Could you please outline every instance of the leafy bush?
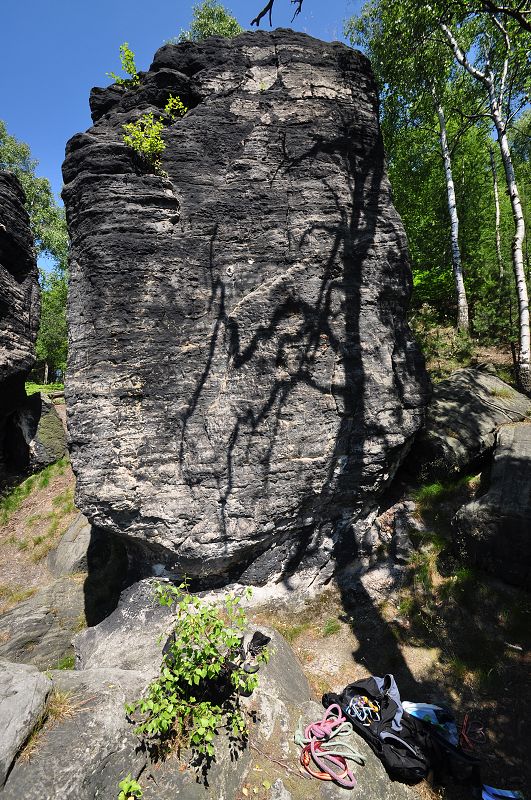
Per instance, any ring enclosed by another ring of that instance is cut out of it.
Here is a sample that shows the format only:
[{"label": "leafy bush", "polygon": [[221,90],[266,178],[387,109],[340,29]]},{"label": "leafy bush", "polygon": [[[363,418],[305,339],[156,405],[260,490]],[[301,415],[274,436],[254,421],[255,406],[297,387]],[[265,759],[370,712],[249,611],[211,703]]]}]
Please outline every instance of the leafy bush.
[{"label": "leafy bush", "polygon": [[128,145],[140,155],[144,157],[156,168],[160,168],[160,156],[166,146],[160,137],[165,123],[160,119],[155,119],[153,113],[149,112],[141,116],[136,122],[122,125],[126,133],[123,138],[124,142]]},{"label": "leafy bush", "polygon": [[[136,122],[122,125],[126,133],[122,140],[153,166],[156,172],[162,172],[160,157],[165,148],[165,144],[161,136],[165,121],[161,117],[155,118],[153,112],[143,114]],[[179,97],[170,95],[164,110],[173,120],[180,116],[184,116],[188,109]]]},{"label": "leafy bush", "polygon": [[[140,723],[136,730],[156,752],[164,754],[172,741],[177,741],[178,748],[191,746],[195,754],[209,758],[214,757],[214,737],[222,726],[227,727],[235,739],[245,740],[247,733],[246,722],[239,704],[240,693],[249,694],[257,687],[258,679],[256,674],[246,674],[239,659],[243,632],[247,621],[239,599],[232,595],[225,596],[223,609],[187,593],[187,584],[176,587],[170,584],[157,584],[154,589],[160,605],[175,607],[176,621],[162,665],[160,677],[148,687],[146,696],[125,707],[127,714],[140,714]],[[268,653],[264,650],[258,659],[268,661]]]},{"label": "leafy bush", "polygon": [[190,29],[186,31],[182,30],[177,40],[178,42],[189,41],[199,41],[211,36],[219,36],[231,38],[243,32],[243,28],[239,24],[233,15],[220,3],[216,0],[202,0],[204,1],[192,7],[193,14]]},{"label": "leafy bush", "polygon": [[172,119],[176,119],[178,115],[179,116],[183,116],[189,110],[184,104],[179,96],[170,95],[165,107],[165,111]]},{"label": "leafy bush", "polygon": [[131,774],[128,774],[124,779],[119,782],[120,794],[119,792],[118,800],[134,800],[143,796],[143,792],[139,783],[132,778]]},{"label": "leafy bush", "polygon": [[120,47],[120,58],[122,70],[130,77],[124,78],[117,75],[113,72],[106,73],[107,76],[113,79],[116,84],[126,86],[134,86],[138,85],[140,80],[135,63],[135,57],[133,52],[129,47],[128,43],[124,42]]}]

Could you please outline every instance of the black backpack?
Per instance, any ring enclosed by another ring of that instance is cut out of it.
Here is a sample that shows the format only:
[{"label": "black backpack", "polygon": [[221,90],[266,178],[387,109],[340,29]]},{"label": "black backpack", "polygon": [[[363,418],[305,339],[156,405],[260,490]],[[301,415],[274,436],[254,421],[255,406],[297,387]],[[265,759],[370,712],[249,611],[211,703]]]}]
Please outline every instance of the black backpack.
[{"label": "black backpack", "polygon": [[[371,677],[348,685],[340,695],[332,693],[325,694],[322,699],[323,706],[327,707],[336,702],[340,706],[345,716],[352,724],[354,731],[362,736],[382,763],[391,779],[412,785],[421,782],[432,769],[439,781],[449,776],[460,783],[480,785],[477,759],[465,753],[445,739],[431,723],[413,716],[403,710],[393,677],[387,674],[379,684]],[[364,697],[378,706],[379,714],[369,714],[364,724],[352,709],[358,697]]]}]

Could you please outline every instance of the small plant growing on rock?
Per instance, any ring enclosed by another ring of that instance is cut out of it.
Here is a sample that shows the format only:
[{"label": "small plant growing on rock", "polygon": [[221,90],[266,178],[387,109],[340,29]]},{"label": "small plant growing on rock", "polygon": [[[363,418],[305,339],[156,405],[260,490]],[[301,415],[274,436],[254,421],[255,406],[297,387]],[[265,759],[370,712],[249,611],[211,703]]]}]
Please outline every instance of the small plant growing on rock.
[{"label": "small plant growing on rock", "polygon": [[[162,117],[155,118],[153,111],[142,115],[137,121],[123,125],[125,133],[123,141],[151,164],[157,173],[162,174],[160,157],[165,148],[165,144],[161,136],[164,125],[164,121]],[[180,97],[170,95],[164,110],[174,121],[178,116],[182,117],[189,110],[182,101]]]},{"label": "small plant growing on rock", "polygon": [[[222,607],[207,603],[187,592],[187,584],[176,587],[170,584],[156,584],[155,591],[159,604],[175,608],[176,618],[174,628],[165,646],[161,674],[148,688],[146,696],[125,707],[127,713],[140,715],[140,721],[135,731],[144,737],[147,745],[159,754],[164,754],[174,742],[179,747],[191,747],[195,755],[211,759],[214,755],[214,739],[221,727],[227,727],[234,740],[245,741],[247,734],[246,721],[239,703],[241,694],[250,694],[259,683],[256,674],[249,674],[244,670],[242,660],[242,639],[247,620],[238,598],[232,595],[226,596]],[[264,649],[256,660],[268,661],[268,652]]]},{"label": "small plant growing on rock", "polygon": [[120,47],[120,56],[121,66],[123,70],[129,77],[125,78],[117,75],[113,72],[106,73],[116,84],[124,86],[135,86],[139,84],[140,80],[135,63],[135,57],[133,52],[129,47],[128,43],[124,42]]},{"label": "small plant growing on rock", "polygon": [[119,782],[120,792],[118,796],[118,800],[134,800],[143,796],[143,792],[139,783],[132,778],[131,774],[129,774]]},{"label": "small plant growing on rock", "polygon": [[126,133],[123,138],[125,143],[151,163],[156,170],[160,170],[160,156],[165,147],[161,135],[164,125],[161,119],[155,119],[153,113],[150,112],[142,115],[135,123],[128,123],[123,126]]},{"label": "small plant growing on rock", "polygon": [[165,107],[165,111],[174,121],[178,116],[181,117],[189,110],[184,104],[179,96],[170,95]]}]

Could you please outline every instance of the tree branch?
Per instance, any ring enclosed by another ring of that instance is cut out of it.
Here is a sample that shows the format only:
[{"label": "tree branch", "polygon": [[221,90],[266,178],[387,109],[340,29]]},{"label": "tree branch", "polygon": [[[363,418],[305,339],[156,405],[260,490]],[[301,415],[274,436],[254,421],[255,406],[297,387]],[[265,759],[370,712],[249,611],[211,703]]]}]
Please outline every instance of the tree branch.
[{"label": "tree branch", "polygon": [[[267,15],[269,19],[269,25],[272,26],[272,12],[275,0],[268,0],[268,3],[250,23],[251,26],[255,24],[258,28],[263,17]],[[291,0],[291,3],[296,6],[291,22],[293,22],[297,15],[301,13],[302,7],[304,0]]]},{"label": "tree branch", "polygon": [[269,23],[272,27],[272,11],[274,4],[275,0],[270,0],[267,4],[259,13],[250,23],[251,27],[253,25],[259,26],[262,19],[267,13],[269,17]]},{"label": "tree branch", "polygon": [[440,21],[439,26],[444,33],[458,63],[474,77],[488,86],[490,82],[486,75],[472,65],[468,60],[465,54],[461,49],[457,41],[448,27],[445,23],[441,22]]},{"label": "tree branch", "polygon": [[[526,18],[531,15],[531,8],[521,10],[520,8],[516,9],[503,5],[501,5],[491,0],[483,0],[482,4],[483,10],[484,10],[491,14],[502,13],[516,20],[523,29],[531,33],[531,21]],[[522,5],[526,5],[524,2]]]}]

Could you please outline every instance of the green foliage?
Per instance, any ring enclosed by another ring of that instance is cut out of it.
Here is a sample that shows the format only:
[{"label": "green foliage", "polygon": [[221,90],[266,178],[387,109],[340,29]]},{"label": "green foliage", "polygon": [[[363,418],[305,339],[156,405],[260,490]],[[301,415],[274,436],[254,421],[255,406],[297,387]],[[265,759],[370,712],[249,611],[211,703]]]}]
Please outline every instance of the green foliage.
[{"label": "green foliage", "polygon": [[415,500],[420,511],[427,511],[432,510],[440,503],[460,493],[468,486],[475,476],[471,476],[467,475],[454,481],[445,481],[447,482],[436,481],[419,487],[413,494]]},{"label": "green foliage", "polygon": [[119,782],[119,786],[120,792],[118,796],[118,800],[133,800],[136,798],[140,798],[143,796],[143,792],[139,783],[133,779],[130,773]]},{"label": "green foliage", "polygon": [[112,72],[106,73],[107,76],[113,79],[116,84],[126,86],[134,86],[138,85],[140,81],[135,62],[135,57],[133,52],[129,47],[128,43],[124,42],[120,47],[120,60],[122,69],[128,76],[127,78],[121,77]]},{"label": "green foliage", "polygon": [[62,657],[56,664],[54,668],[60,670],[69,670],[74,669],[75,663],[75,654],[69,654]]},{"label": "green foliage", "polygon": [[[501,280],[495,245],[493,181],[489,151],[493,144],[491,131],[481,112],[485,110],[484,90],[456,62],[439,25],[448,23],[470,58],[482,69],[488,60],[498,78],[504,49],[503,36],[490,15],[469,0],[454,3],[434,2],[427,5],[417,0],[399,0],[391,4],[378,0],[368,0],[359,15],[346,22],[345,34],[369,55],[379,83],[383,109],[382,125],[394,202],[404,222],[410,248],[414,282],[413,303],[414,315],[427,303],[435,312],[427,327],[446,325],[457,316],[450,244],[448,208],[433,99],[435,94],[446,114],[459,221],[459,242],[473,334],[481,336],[485,343],[509,343],[518,337],[518,308],[511,273],[511,242],[514,231],[510,202],[503,185],[504,173],[498,153],[496,157],[501,208],[501,244],[506,276]],[[507,69],[511,91],[505,93],[504,115],[514,117],[509,131],[526,220],[530,220],[526,186],[531,185],[529,135],[531,113],[526,111],[518,118],[518,108],[528,90],[531,77],[529,66],[529,35],[522,32],[514,21],[501,16],[513,40]],[[428,357],[437,356],[437,348],[445,343],[437,339],[423,342],[431,347]],[[462,357],[471,343],[461,342]]]},{"label": "green foliage", "polygon": [[56,392],[64,391],[64,383],[58,383],[38,384],[34,382],[28,381],[25,384],[26,395],[30,396],[35,393],[39,392],[45,394]]},{"label": "green foliage", "polygon": [[172,119],[176,119],[178,116],[182,117],[189,110],[184,104],[179,96],[170,95],[164,110]]},{"label": "green foliage", "polygon": [[59,368],[64,376],[66,368],[68,347],[68,334],[66,308],[68,289],[66,272],[60,269],[56,269],[48,273],[41,270],[40,274],[41,292],[41,314],[40,325],[36,345],[37,360],[47,363],[52,377]]},{"label": "green foliage", "polygon": [[[124,142],[150,163],[157,173],[162,171],[160,156],[166,147],[161,135],[164,128],[164,121],[162,117],[155,118],[153,111],[142,115],[136,122],[123,125],[125,133],[123,137]],[[179,96],[170,95],[164,109],[165,113],[173,120],[183,116],[188,110]]]},{"label": "green foliage", "polygon": [[155,119],[153,112],[149,112],[142,115],[136,122],[123,125],[123,128],[126,133],[123,138],[124,142],[149,162],[157,171],[160,170],[160,158],[161,154],[166,147],[160,135],[165,125],[161,119]]},{"label": "green foliage", "polygon": [[[187,593],[187,586],[185,582],[177,587],[170,584],[157,584],[155,588],[156,597],[161,605],[174,608],[176,615],[173,643],[164,657],[160,676],[148,688],[146,696],[126,707],[128,714],[140,714],[140,723],[136,729],[158,752],[164,752],[172,740],[176,740],[179,747],[191,747],[196,754],[210,758],[214,757],[214,739],[220,727],[226,726],[236,740],[246,739],[246,722],[239,705],[240,693],[251,693],[257,685],[258,679],[255,674],[249,675],[237,664],[243,632],[248,621],[237,597],[231,595],[225,596],[223,609]],[[267,661],[268,655],[265,650],[261,659]]]},{"label": "green foliage", "polygon": [[199,41],[211,36],[219,36],[227,38],[232,38],[243,32],[243,28],[239,24],[234,16],[220,3],[215,0],[203,0],[203,2],[192,6],[192,19],[189,31],[182,30],[177,40],[178,42],[189,41]]}]

